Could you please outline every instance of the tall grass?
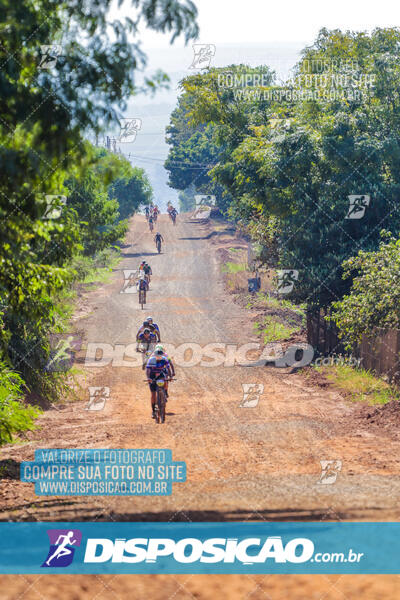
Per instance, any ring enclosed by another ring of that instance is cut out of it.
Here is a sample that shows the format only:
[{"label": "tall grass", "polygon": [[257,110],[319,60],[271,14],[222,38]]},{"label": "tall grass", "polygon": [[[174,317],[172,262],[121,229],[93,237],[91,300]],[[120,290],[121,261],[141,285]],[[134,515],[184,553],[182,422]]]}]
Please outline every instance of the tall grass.
[{"label": "tall grass", "polygon": [[2,362],[0,362],[0,444],[11,442],[15,433],[20,433],[27,430],[31,430],[35,428],[34,420],[41,412],[37,407],[27,406],[23,403],[24,391],[24,383],[18,374],[11,370]]}]

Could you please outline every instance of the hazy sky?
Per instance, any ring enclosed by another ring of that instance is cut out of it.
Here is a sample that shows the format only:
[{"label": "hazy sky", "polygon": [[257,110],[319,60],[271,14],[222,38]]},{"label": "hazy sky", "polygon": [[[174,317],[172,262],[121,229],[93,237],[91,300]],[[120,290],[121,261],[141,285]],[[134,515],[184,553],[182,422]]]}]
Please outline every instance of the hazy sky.
[{"label": "hazy sky", "polygon": [[[228,0],[194,0],[199,12],[198,22],[200,26],[200,42],[218,44],[235,43],[268,43],[276,41],[313,41],[321,27],[360,30],[370,30],[378,26],[384,27],[400,25],[400,4],[393,0],[382,0],[378,2],[355,0]],[[168,37],[148,31],[143,31],[142,38],[145,46],[152,47],[168,46]]]}]

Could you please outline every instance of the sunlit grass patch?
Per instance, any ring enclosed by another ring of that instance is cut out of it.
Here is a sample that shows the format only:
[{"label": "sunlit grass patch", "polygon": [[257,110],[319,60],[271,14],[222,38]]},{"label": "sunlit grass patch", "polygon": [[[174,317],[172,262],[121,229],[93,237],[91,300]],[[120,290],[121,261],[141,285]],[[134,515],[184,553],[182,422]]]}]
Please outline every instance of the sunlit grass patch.
[{"label": "sunlit grass patch", "polygon": [[294,333],[298,331],[298,328],[285,325],[278,320],[271,316],[266,316],[261,323],[256,322],[254,325],[255,332],[263,335],[263,342],[266,344],[270,342],[278,341],[282,341],[291,337]]},{"label": "sunlit grass patch", "polygon": [[242,263],[238,263],[230,262],[228,261],[221,266],[221,271],[224,273],[229,273],[234,274],[240,272],[246,271],[247,266],[246,265]]},{"label": "sunlit grass patch", "polygon": [[382,379],[374,375],[371,371],[367,371],[359,368],[354,368],[348,365],[334,365],[330,366],[316,367],[317,370],[325,375],[325,377],[337,387],[347,393],[353,401],[367,402],[369,404],[385,404],[393,400],[400,400],[399,392],[392,386]]}]

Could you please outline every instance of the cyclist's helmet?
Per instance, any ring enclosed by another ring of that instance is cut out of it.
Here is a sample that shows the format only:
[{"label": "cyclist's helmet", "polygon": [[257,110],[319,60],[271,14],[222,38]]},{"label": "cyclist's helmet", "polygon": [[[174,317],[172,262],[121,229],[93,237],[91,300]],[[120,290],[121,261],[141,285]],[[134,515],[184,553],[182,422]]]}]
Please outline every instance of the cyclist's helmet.
[{"label": "cyclist's helmet", "polygon": [[155,353],[156,360],[159,359],[163,358],[164,354],[165,353],[161,350],[156,350]]},{"label": "cyclist's helmet", "polygon": [[145,335],[146,333],[149,334],[151,333],[149,328],[145,328],[143,332]]},{"label": "cyclist's helmet", "polygon": [[148,322],[150,321],[146,320],[143,322],[143,326],[146,327],[148,327],[150,323]]},{"label": "cyclist's helmet", "polygon": [[147,316],[149,317],[146,317],[146,321],[150,323],[153,322],[153,318],[151,316]]},{"label": "cyclist's helmet", "polygon": [[157,344],[155,347],[155,352],[159,350],[163,352],[164,354],[165,352],[165,350],[163,345],[161,344]]}]

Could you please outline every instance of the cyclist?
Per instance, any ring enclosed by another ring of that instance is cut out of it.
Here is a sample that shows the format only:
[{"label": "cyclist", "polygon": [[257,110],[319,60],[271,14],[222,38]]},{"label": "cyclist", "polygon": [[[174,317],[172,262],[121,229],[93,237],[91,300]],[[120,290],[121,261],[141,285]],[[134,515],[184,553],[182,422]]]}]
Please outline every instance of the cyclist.
[{"label": "cyclist", "polygon": [[[170,361],[164,354],[163,350],[160,349],[155,351],[153,355],[149,359],[146,366],[146,374],[151,394],[152,417],[155,417],[156,390],[157,388],[156,379],[161,375],[167,378],[172,377],[172,372]],[[166,380],[165,385],[166,396],[168,396],[168,383]]]},{"label": "cyclist", "polygon": [[143,271],[144,269],[144,267],[146,263],[144,260],[140,263],[139,267],[139,271]]},{"label": "cyclist", "polygon": [[161,340],[159,326],[155,323],[154,322],[152,317],[150,316],[149,315],[146,319],[146,321],[152,329],[158,336],[158,342],[162,341]]},{"label": "cyclist", "polygon": [[170,365],[172,377],[175,377],[175,369],[171,358],[169,358],[165,350],[165,348],[162,344],[158,343],[155,347],[153,352],[152,355],[154,356],[157,351],[160,350],[163,352],[164,357],[168,359]]},{"label": "cyclist", "polygon": [[157,232],[154,239],[155,243],[158,249],[158,244],[160,244],[160,250],[161,248],[161,242],[164,242],[164,240],[162,236],[159,232]]},{"label": "cyclist", "polygon": [[149,286],[148,283],[144,277],[138,280],[137,287],[139,293],[139,291],[143,291],[147,292],[149,290]]},{"label": "cyclist", "polygon": [[145,370],[148,359],[151,356],[155,349],[155,345],[157,341],[157,338],[155,334],[151,332],[149,328],[145,328],[141,334],[137,336],[137,343],[136,352],[143,352],[143,356],[142,369]]},{"label": "cyclist", "polygon": [[158,327],[157,328],[151,323],[150,323],[147,318],[143,323],[141,327],[139,329],[136,336],[137,341],[139,341],[139,337],[141,333],[143,333],[146,328],[150,330],[152,334],[156,335],[156,341],[160,343],[160,335]]},{"label": "cyclist", "polygon": [[148,205],[146,205],[145,210],[145,214],[147,221],[149,217],[150,210]]},{"label": "cyclist", "polygon": [[145,263],[143,268],[144,272],[147,277],[148,281],[149,284],[150,282],[150,278],[152,274],[152,270],[149,264],[147,263]]},{"label": "cyclist", "polygon": [[154,222],[154,218],[152,214],[151,212],[148,220],[149,226],[150,231],[152,232],[153,230]]}]

